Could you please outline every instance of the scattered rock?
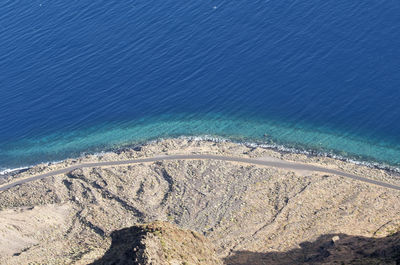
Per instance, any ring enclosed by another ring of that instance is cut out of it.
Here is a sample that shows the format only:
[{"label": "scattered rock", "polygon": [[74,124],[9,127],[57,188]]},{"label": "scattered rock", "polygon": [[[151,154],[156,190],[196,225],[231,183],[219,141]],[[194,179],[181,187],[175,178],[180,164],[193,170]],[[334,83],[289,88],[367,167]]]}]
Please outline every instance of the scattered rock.
[{"label": "scattered rock", "polygon": [[[0,264],[88,264],[103,260],[111,250],[125,252],[138,261],[154,259],[160,255],[158,262],[167,262],[171,264],[195,257],[200,261],[201,254],[209,262],[219,262],[215,257],[222,259],[228,264],[308,264],[331,263],[338,260],[386,259],[393,263],[399,240],[400,220],[400,192],[332,175],[310,173],[306,175],[287,170],[213,160],[184,160],[99,168],[87,168],[76,170],[66,175],[52,177],[18,186],[0,193]],[[220,154],[251,157],[269,157],[313,163],[317,163],[316,158],[293,154],[282,154],[268,149],[252,148],[228,142],[218,143],[203,141],[168,140],[143,146],[138,150],[125,149],[117,153],[102,154],[102,160],[121,160],[147,156],[162,155],[165,149],[171,154],[194,153]],[[318,163],[332,168],[342,168],[351,172],[356,169],[364,176],[372,178],[399,180],[386,172],[328,158],[318,158]],[[66,167],[74,162],[68,161],[50,165],[41,165],[28,170],[15,177],[19,178]],[[149,232],[157,219],[167,221],[172,224],[161,223],[163,234],[169,234],[162,240]],[[121,231],[125,231],[131,250],[122,250],[126,245],[120,245],[114,239],[125,236]],[[78,158],[77,163],[98,161],[98,156],[89,155],[84,158]],[[144,241],[132,241],[137,229],[141,231]],[[18,239],[9,252],[11,238]],[[215,256],[212,247],[205,248],[209,241],[215,246]],[[151,247],[141,249],[139,242]],[[137,224],[152,223],[143,228]],[[170,242],[165,249],[161,243]]]},{"label": "scattered rock", "polygon": [[333,237],[332,238],[332,242],[333,244],[337,243],[338,240],[339,242],[340,238],[339,236],[335,236]]},{"label": "scattered rock", "polygon": [[135,226],[112,232],[111,236],[112,240],[111,246],[104,256],[93,263],[93,265],[104,265],[108,264],[123,265],[135,264],[146,265],[154,264],[165,265],[181,264],[206,265],[222,265],[222,261],[216,256],[215,250],[211,243],[204,236],[192,231],[180,229],[174,225],[166,222],[156,222],[148,224]]}]

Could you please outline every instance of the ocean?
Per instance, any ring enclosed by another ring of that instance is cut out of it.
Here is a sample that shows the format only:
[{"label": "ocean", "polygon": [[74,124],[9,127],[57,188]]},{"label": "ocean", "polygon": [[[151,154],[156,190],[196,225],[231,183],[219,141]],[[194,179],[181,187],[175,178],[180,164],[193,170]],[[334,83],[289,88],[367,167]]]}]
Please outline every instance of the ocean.
[{"label": "ocean", "polygon": [[369,1],[320,0],[302,1],[252,0],[173,1],[139,0],[117,1],[4,0],[0,5],[0,171],[128,146],[162,138],[181,137],[220,139],[334,156],[392,167],[400,167],[400,0]]}]

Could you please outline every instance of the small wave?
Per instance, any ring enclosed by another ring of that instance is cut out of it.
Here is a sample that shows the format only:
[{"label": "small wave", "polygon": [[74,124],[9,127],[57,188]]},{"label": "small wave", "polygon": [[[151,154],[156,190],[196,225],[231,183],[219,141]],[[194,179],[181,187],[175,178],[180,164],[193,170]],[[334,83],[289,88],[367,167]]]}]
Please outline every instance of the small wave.
[{"label": "small wave", "polygon": [[369,161],[362,161],[328,152],[321,152],[314,150],[309,149],[309,150],[304,149],[300,149],[283,145],[275,144],[269,144],[246,141],[241,142],[231,139],[206,135],[201,136],[182,136],[177,138],[180,139],[195,140],[199,141],[203,140],[206,141],[210,141],[218,143],[223,142],[231,142],[253,148],[260,147],[260,148],[271,149],[280,152],[288,153],[301,154],[318,157],[326,157],[336,159],[341,161],[348,162],[353,164],[366,166],[371,168],[375,168],[397,173],[400,173],[400,168],[382,163],[375,162]]},{"label": "small wave", "polygon": [[[371,168],[375,168],[397,173],[400,174],[400,168],[382,163],[358,160],[351,158],[328,152],[322,152],[310,149],[301,149],[278,144],[254,142],[248,141],[241,141],[233,139],[209,135],[184,136],[175,137],[175,139],[182,139],[194,141],[208,141],[216,143],[221,143],[230,142],[252,148],[260,148],[269,149],[284,153],[302,154],[310,156],[321,157],[327,157],[354,164],[366,166]],[[90,155],[101,157],[108,153],[118,151],[127,148],[135,148],[135,147],[158,143],[168,139],[172,139],[174,138],[159,138],[141,142],[127,143],[115,148],[109,148],[105,150],[96,152],[83,152],[79,155],[73,158],[66,158],[62,160],[52,161],[44,161],[38,164],[15,168],[0,168],[0,178],[6,177],[12,175],[28,170],[40,164],[46,164],[51,165],[61,163],[69,159],[78,159]]]},{"label": "small wave", "polygon": [[21,167],[13,168],[0,168],[0,178],[3,178],[8,176],[17,174],[23,171],[26,171],[36,166],[41,164],[45,164],[52,165],[61,163],[70,158],[65,158],[67,159],[54,161],[45,162],[41,162],[34,165],[30,165]]},{"label": "small wave", "polygon": [[26,170],[32,167],[27,166],[29,167],[23,167],[15,168],[9,169],[11,168],[4,169],[0,169],[0,177],[2,177],[13,174],[13,173],[17,173],[21,171]]}]

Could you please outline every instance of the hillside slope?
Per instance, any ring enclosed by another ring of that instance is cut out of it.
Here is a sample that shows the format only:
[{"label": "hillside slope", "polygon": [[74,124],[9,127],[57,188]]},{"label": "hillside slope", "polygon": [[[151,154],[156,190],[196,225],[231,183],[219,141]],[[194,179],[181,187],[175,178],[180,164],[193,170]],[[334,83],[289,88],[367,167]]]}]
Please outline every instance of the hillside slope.
[{"label": "hillside slope", "polygon": [[[398,248],[398,231],[400,227],[400,192],[335,176],[262,167],[228,162],[208,160],[187,160],[183,161],[169,161],[118,167],[78,169],[66,175],[53,177],[25,184],[0,193],[0,264],[24,264],[30,262],[53,264],[88,264],[107,256],[112,245],[115,233],[142,224],[161,220],[204,235],[215,247],[216,256],[228,264],[281,264],[320,263],[338,261],[356,261],[362,258],[395,260],[396,256],[392,252]],[[136,150],[129,149],[99,157],[90,157],[82,159],[120,159],[155,154],[172,153],[176,150],[190,152],[235,154],[245,156],[263,155],[264,150],[254,149],[230,143],[216,143],[177,140],[158,143]],[[360,173],[391,178],[386,172],[343,162],[320,159],[320,163],[352,170]],[[39,166],[23,174],[28,175],[47,170],[47,166]],[[270,157],[287,158],[291,156],[267,151]],[[372,252],[361,253],[359,249],[366,249],[367,244]],[[332,238],[337,235],[340,239],[331,244]],[[298,161],[306,158],[298,156]],[[213,256],[208,253],[204,258]],[[314,162],[318,158],[309,158]]]}]

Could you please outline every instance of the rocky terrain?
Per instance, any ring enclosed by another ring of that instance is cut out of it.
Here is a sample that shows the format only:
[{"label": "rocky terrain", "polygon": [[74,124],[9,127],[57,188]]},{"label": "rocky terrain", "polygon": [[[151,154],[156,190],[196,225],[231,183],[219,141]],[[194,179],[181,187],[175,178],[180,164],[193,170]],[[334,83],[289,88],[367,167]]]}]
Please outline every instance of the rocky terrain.
[{"label": "rocky terrain", "polygon": [[[121,166],[78,169],[64,175],[56,176],[24,184],[0,193],[0,264],[114,264],[128,264],[128,260],[135,264],[386,264],[399,264],[400,228],[400,192],[332,175],[310,172],[301,172],[214,160],[179,160]],[[42,164],[4,180],[8,182],[79,163],[94,161],[119,160],[167,154],[201,153],[231,155],[264,159],[281,159],[325,166],[396,184],[400,183],[398,176],[393,173],[333,159],[277,152],[269,149],[253,148],[227,142],[220,143],[176,139],[157,142],[138,148],[68,160],[57,164]]]},{"label": "rocky terrain", "polygon": [[216,256],[215,250],[211,243],[202,235],[193,231],[180,229],[173,225],[167,222],[156,222],[149,224],[135,226],[115,231],[111,233],[112,242],[108,251],[99,259],[94,262],[93,265],[112,264],[128,265],[131,264],[158,264],[162,265],[175,264],[202,264],[223,265],[222,261]]}]

